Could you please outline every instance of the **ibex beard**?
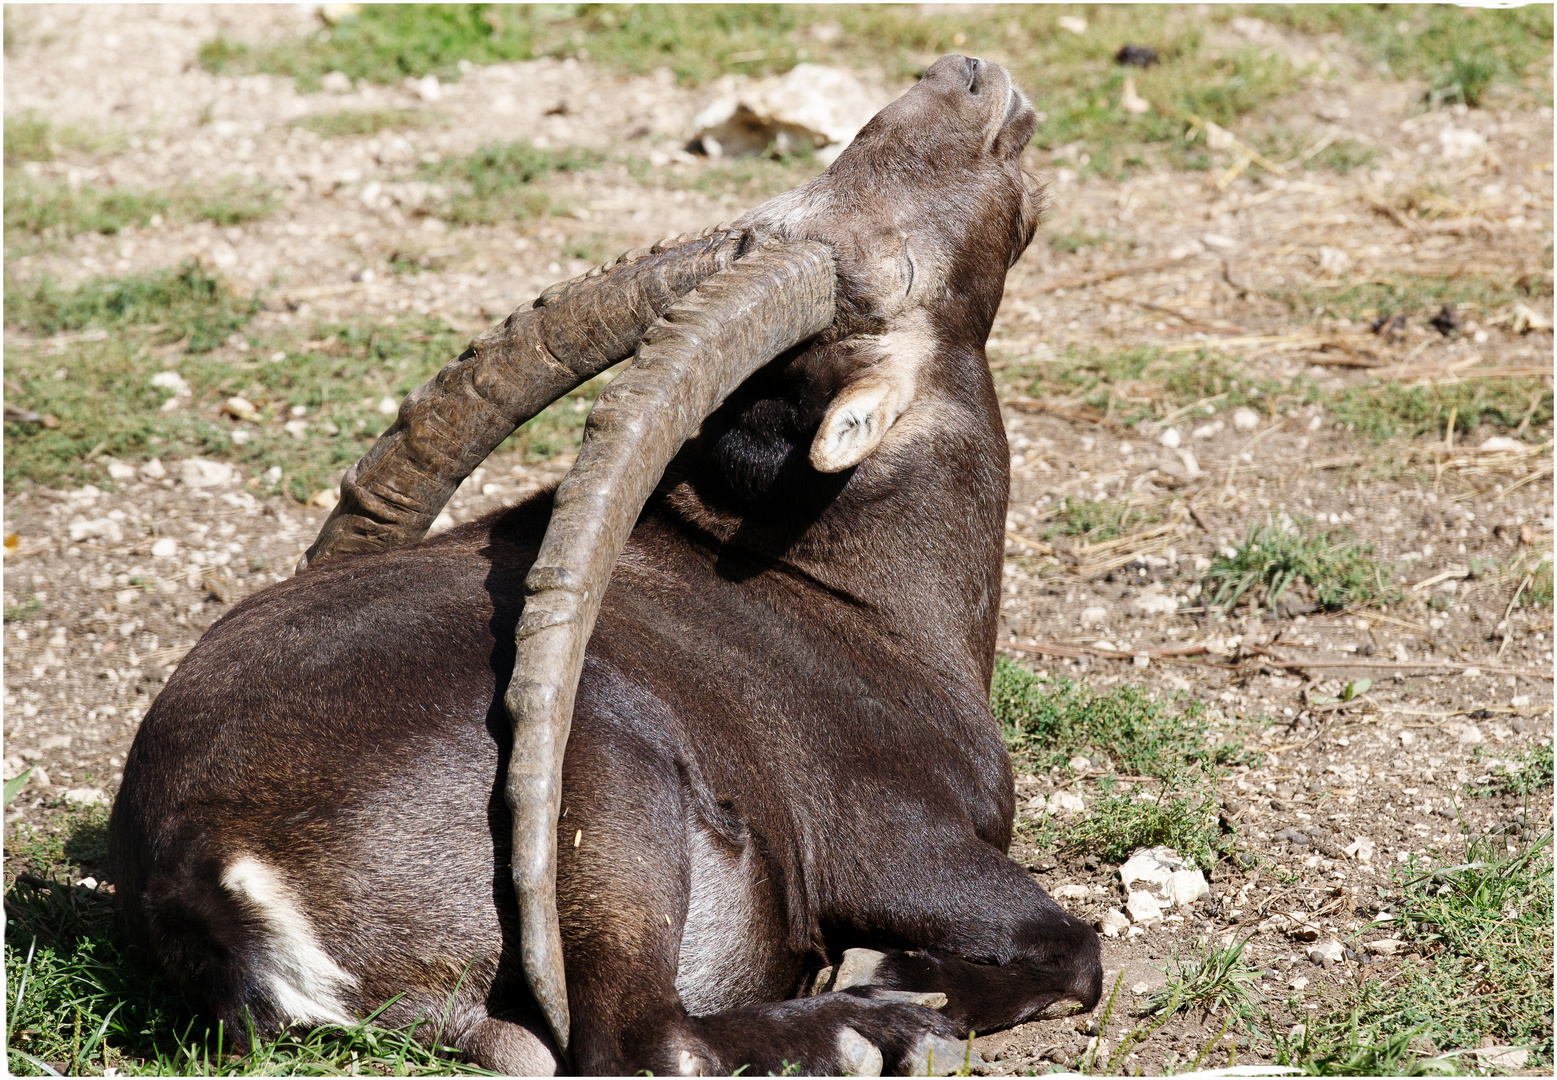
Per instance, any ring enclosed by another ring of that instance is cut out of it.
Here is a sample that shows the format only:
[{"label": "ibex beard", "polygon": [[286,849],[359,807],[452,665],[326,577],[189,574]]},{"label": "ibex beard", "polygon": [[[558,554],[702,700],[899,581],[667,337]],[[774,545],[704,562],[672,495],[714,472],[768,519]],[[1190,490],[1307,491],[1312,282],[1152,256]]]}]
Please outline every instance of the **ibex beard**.
[{"label": "ibex beard", "polygon": [[[1037,117],[1000,66],[950,55],[872,120],[826,173],[716,232],[641,252],[548,294],[485,335],[405,404],[395,425],[342,482],[343,499],[296,577],[239,603],[188,655],[140,727],[113,812],[110,850],[124,928],[202,1006],[239,1033],[378,1015],[382,1024],[413,1022],[487,1067],[510,1073],[924,1072],[961,1068],[967,1035],[1094,1007],[1102,990],[1098,940],[1007,857],[1015,807],[1010,759],[988,706],[1002,568],[1009,453],[984,349],[1006,277],[1037,229],[1040,195],[1020,164]],[[636,360],[596,402],[576,467],[557,490],[428,540],[421,535],[456,484],[527,415],[629,354]]]}]

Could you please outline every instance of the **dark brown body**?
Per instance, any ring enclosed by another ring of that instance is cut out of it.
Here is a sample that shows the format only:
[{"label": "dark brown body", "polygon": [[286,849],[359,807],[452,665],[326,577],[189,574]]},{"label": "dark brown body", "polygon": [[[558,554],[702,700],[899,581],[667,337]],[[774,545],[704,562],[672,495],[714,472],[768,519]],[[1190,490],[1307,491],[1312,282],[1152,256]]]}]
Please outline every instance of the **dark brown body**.
[{"label": "dark brown body", "polygon": [[[1094,1006],[1102,983],[1097,940],[1006,857],[1014,814],[1011,766],[988,704],[1002,562],[1008,451],[983,349],[1008,265],[1032,234],[1020,199],[996,200],[1006,173],[994,172],[973,201],[982,233],[947,245],[938,286],[914,335],[913,397],[874,452],[842,472],[818,473],[806,456],[830,403],[872,352],[829,342],[785,354],[740,387],[674,460],[618,560],[589,646],[564,759],[557,886],[571,1018],[570,1065],[583,1072],[865,1071],[922,1069],[933,1050],[943,1071],[961,1035]],[[444,1038],[501,1072],[548,1071],[558,1060],[522,975],[503,792],[511,727],[503,706],[526,576],[552,511],[545,497],[414,546],[334,560],[243,602],[200,641],[154,704],[133,745],[111,824],[111,858],[126,927],[201,1004],[239,1030],[360,1017],[399,995],[384,1022],[430,1017]],[[817,971],[857,947],[881,952],[830,992],[801,997]],[[945,993],[944,1009],[925,1008],[900,992]]]}]

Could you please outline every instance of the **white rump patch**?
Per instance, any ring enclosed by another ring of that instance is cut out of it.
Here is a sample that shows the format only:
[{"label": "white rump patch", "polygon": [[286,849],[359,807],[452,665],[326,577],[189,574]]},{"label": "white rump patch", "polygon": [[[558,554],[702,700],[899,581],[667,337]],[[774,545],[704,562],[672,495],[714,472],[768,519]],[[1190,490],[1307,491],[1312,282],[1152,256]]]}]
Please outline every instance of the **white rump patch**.
[{"label": "white rump patch", "polygon": [[273,868],[250,856],[243,856],[224,870],[219,883],[263,923],[268,935],[259,973],[275,1002],[291,1023],[352,1023],[339,995],[357,984],[356,978],[337,965],[321,947],[311,924],[288,885]]}]

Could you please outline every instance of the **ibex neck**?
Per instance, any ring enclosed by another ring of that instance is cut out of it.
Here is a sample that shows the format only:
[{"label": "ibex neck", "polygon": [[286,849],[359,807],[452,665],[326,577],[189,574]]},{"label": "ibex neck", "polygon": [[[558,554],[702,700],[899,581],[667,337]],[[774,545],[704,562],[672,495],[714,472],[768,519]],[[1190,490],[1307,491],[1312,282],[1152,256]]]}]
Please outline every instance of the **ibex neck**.
[{"label": "ibex neck", "polygon": [[[731,489],[729,446],[721,459],[707,436],[688,446],[668,470],[659,505],[740,574],[762,565],[782,564],[848,601],[869,626],[933,670],[988,681],[995,646],[1009,477],[1006,441],[991,386],[987,401],[926,409],[899,422],[910,427],[855,470],[827,477],[804,465],[804,444],[797,445],[775,469],[767,492],[743,497]],[[777,447],[743,447],[754,458]],[[735,464],[756,470],[762,462],[742,461]]]}]

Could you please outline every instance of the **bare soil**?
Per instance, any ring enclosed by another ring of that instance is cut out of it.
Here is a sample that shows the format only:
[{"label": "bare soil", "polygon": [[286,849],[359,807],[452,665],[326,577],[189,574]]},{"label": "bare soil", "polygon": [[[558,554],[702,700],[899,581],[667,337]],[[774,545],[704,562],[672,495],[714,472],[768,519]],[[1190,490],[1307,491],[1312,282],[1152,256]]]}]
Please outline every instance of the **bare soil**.
[{"label": "bare soil", "polygon": [[[1241,431],[1215,400],[1177,421],[1127,427],[1075,404],[1006,407],[1013,478],[1002,638],[1012,655],[1100,686],[1131,683],[1190,696],[1246,721],[1264,762],[1231,778],[1224,809],[1242,837],[1294,882],[1222,865],[1206,901],[1139,935],[1105,940],[1108,986],[1124,971],[1118,1014],[1160,985],[1170,948],[1245,936],[1281,1023],[1299,1023],[1358,980],[1387,979],[1400,957],[1319,967],[1271,915],[1304,914],[1337,939],[1390,937],[1377,890],[1408,855],[1450,862],[1463,841],[1450,794],[1552,734],[1552,608],[1509,607],[1518,580],[1462,570],[1552,546],[1551,450],[1478,454],[1488,429],[1445,446],[1442,434],[1376,447],[1332,424],[1323,403],[1294,400]],[[124,134],[127,148],[95,166],[104,182],[152,187],[187,178],[255,177],[285,192],[278,211],[243,226],[173,225],[82,237],[14,261],[11,274],[72,280],[173,266],[194,255],[267,300],[256,328],[310,317],[425,311],[474,330],[586,265],[562,253],[584,239],[623,249],[734,217],[740,198],[638,184],[621,163],[557,180],[573,216],[458,230],[415,214],[417,192],[398,181],[407,162],[522,135],[645,157],[690,174],[705,167],[680,153],[693,113],[714,94],[657,78],[621,79],[569,61],[476,68],[431,103],[402,87],[300,95],[286,79],[214,77],[198,68],[195,49],[221,27],[238,39],[285,31],[302,19],[293,8],[10,8],[5,108]],[[1409,382],[1471,367],[1551,370],[1551,332],[1519,333],[1505,304],[1444,337],[1415,318],[1400,342],[1384,342],[1364,324],[1293,310],[1291,292],[1403,269],[1429,276],[1551,274],[1552,110],[1420,111],[1421,88],[1357,73],[1283,104],[1282,122],[1320,136],[1332,123],[1379,151],[1375,165],[1346,173],[1295,174],[1143,171],[1121,183],[1051,170],[1052,227],[1113,238],[1068,254],[1039,241],[1013,273],[989,351],[998,374],[1081,347],[1233,347],[1252,371],[1277,380],[1307,374],[1330,391],[1389,371]],[[261,498],[240,471],[229,484],[191,490],[171,461],[169,478],[12,494],[5,503],[7,605],[30,589],[42,609],[5,624],[5,776],[39,766],[6,821],[40,823],[59,799],[110,800],[137,723],[183,654],[238,598],[286,577],[325,514],[280,495]],[[1207,559],[1280,513],[1346,525],[1406,578],[1401,603],[1336,614],[1216,616],[1191,595]],[[1102,552],[1043,536],[1045,518],[1064,495],[1157,507],[1171,527]],[[1097,1017],[1034,1023],[978,1040],[1000,1073],[1076,1063]],[[1064,903],[1091,919],[1121,903],[1116,866],[1094,860],[1073,864],[1021,843],[1014,852],[1050,890],[1082,884],[1090,894]],[[406,107],[438,113],[431,127],[369,138],[323,139],[290,125],[298,116],[345,107]],[[449,513],[462,521],[561,476],[566,459],[535,467],[495,457],[459,491]],[[1150,1073],[1193,1059],[1219,1031],[1221,1017],[1174,1022],[1125,1063]],[[1457,800],[1471,828],[1551,821],[1549,789],[1528,810],[1511,798]],[[1433,191],[1452,207],[1433,225],[1405,223],[1377,208],[1407,190]],[[364,275],[396,251],[449,251],[433,273]],[[1021,775],[1018,801],[1064,786],[1091,800],[1096,787],[1065,774]],[[73,520],[116,520],[121,536],[69,539]],[[1339,708],[1313,703],[1364,677],[1374,689]],[[1176,611],[1151,613],[1141,599],[1183,597]],[[1527,303],[1550,322],[1550,288]],[[1211,652],[1155,657],[1153,651],[1198,645]],[[1370,861],[1347,852],[1359,837],[1373,842]],[[154,558],[151,545],[170,536],[177,554]],[[1183,434],[1177,450],[1159,441],[1170,425]],[[1336,367],[1349,356],[1389,367]]]}]

